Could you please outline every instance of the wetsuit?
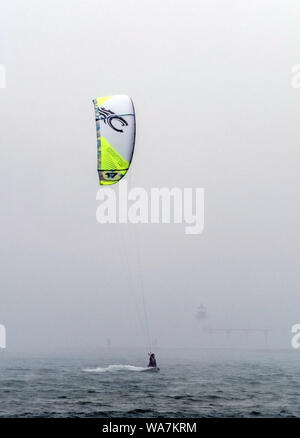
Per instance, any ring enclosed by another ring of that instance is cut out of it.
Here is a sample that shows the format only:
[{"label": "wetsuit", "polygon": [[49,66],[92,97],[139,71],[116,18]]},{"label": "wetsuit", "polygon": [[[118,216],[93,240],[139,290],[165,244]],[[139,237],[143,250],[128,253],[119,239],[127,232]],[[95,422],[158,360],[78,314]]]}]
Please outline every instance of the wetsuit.
[{"label": "wetsuit", "polygon": [[148,367],[154,367],[158,366],[156,364],[156,359],[150,356]]}]

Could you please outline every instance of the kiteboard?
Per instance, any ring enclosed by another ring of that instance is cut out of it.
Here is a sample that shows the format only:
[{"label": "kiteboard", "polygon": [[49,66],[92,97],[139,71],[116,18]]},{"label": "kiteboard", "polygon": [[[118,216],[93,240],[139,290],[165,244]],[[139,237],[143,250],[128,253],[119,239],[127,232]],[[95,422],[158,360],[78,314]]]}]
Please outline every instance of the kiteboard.
[{"label": "kiteboard", "polygon": [[97,167],[100,185],[110,185],[116,183],[125,176],[130,166],[134,150],[136,126],[135,121],[135,112],[133,103],[130,97],[126,95],[111,95],[113,96],[100,97],[93,100],[95,112],[97,139]]},{"label": "kiteboard", "polygon": [[159,372],[160,370],[160,368],[158,367],[148,367],[145,369],[141,371],[146,372]]}]

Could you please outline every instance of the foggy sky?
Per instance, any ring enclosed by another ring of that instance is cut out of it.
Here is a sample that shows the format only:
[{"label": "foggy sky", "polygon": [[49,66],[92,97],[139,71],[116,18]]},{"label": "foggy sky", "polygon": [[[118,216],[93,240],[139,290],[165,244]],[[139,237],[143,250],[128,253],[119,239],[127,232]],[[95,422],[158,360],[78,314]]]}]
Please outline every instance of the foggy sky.
[{"label": "foggy sky", "polygon": [[[162,346],[197,346],[201,344],[201,324],[195,318],[196,307],[203,303],[208,310],[207,327],[232,327],[287,328],[300,321],[299,306],[299,114],[300,90],[291,86],[291,68],[300,62],[299,43],[300,4],[296,1],[253,1],[105,0],[43,0],[11,1],[2,4],[0,17],[1,59],[7,70],[7,88],[0,90],[1,279],[0,300],[0,322],[7,328],[7,347],[13,350],[105,345],[108,336],[114,345],[145,345],[145,337],[139,319],[144,319],[139,306],[141,283],[144,287],[152,337]],[[98,179],[96,168],[96,133],[92,98],[113,94],[129,94],[134,101],[137,120],[136,146],[130,174],[132,187],[203,187],[205,191],[205,229],[201,235],[185,235],[183,225],[101,225],[96,222]]]}]

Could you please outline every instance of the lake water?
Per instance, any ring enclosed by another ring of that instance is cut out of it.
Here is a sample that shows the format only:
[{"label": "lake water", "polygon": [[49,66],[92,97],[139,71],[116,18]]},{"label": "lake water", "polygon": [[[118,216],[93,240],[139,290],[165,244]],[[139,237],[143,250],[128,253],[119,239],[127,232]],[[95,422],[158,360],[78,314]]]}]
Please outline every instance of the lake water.
[{"label": "lake water", "polygon": [[142,372],[148,358],[140,351],[104,349],[92,354],[66,354],[57,357],[34,355],[25,357],[19,354],[12,354],[5,351],[0,353],[0,417],[154,417],[158,418],[183,417],[281,417],[300,416],[300,355],[298,351],[291,351],[185,350],[160,350],[157,355],[161,371],[157,373]]}]

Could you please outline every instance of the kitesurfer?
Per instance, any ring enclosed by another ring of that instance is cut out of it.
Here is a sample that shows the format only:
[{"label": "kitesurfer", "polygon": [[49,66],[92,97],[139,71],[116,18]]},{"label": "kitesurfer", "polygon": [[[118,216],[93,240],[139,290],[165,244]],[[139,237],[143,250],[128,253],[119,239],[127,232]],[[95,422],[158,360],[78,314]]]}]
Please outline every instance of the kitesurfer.
[{"label": "kitesurfer", "polygon": [[156,369],[157,365],[155,355],[156,354],[152,353],[150,354],[149,352],[149,362],[148,367],[155,367]]}]

